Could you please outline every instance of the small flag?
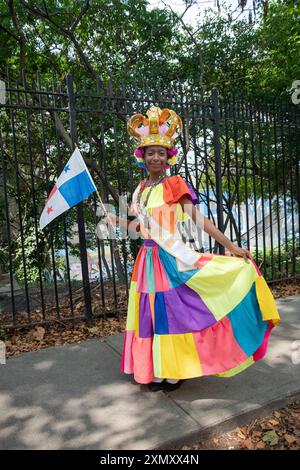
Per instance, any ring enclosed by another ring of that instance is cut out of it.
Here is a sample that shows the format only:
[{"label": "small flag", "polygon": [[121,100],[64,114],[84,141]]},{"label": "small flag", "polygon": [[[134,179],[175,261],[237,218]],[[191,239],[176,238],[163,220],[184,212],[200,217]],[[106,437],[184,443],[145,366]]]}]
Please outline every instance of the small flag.
[{"label": "small flag", "polygon": [[40,218],[40,229],[42,229],[54,219],[89,196],[92,192],[96,191],[96,187],[82,156],[78,148],[76,148],[71,157],[65,166],[61,174],[57,180],[49,196],[45,207]]}]

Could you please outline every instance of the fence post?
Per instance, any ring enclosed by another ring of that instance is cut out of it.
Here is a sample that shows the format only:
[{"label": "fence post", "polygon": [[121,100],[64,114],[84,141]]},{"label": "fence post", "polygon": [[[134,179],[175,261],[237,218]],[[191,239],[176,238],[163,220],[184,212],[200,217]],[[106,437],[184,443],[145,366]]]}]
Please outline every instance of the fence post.
[{"label": "fence post", "polygon": [[[88,265],[85,232],[85,226],[84,219],[83,206],[82,202],[77,205],[77,218],[79,237],[80,250],[80,254],[82,273],[83,288],[84,292],[85,306],[85,316],[88,323],[92,323],[93,319],[91,303],[91,293],[90,289]],[[67,88],[69,103],[70,127],[71,136],[72,142],[72,150],[76,149],[75,148],[75,144],[77,141],[76,116],[75,102],[73,81],[73,77],[69,74],[67,77]]]},{"label": "fence post", "polygon": [[[217,220],[218,228],[223,234],[224,227],[223,214],[222,191],[221,163],[220,142],[220,117],[219,112],[218,93],[216,88],[214,87],[211,93],[212,112],[213,130],[213,140],[215,163],[216,187],[217,213]],[[225,254],[225,250],[223,245],[218,244],[219,250],[219,254]]]}]

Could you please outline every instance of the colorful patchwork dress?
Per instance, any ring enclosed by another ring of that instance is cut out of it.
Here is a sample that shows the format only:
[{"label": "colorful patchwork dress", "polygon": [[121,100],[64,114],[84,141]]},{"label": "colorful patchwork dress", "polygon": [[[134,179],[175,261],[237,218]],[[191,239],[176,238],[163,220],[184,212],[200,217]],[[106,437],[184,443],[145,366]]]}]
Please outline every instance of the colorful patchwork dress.
[{"label": "colorful patchwork dress", "polygon": [[[270,332],[280,319],[273,296],[265,280],[253,259],[248,264],[242,257],[197,252],[191,248],[178,237],[178,223],[186,219],[187,214],[183,210],[179,200],[184,195],[188,196],[195,205],[198,201],[196,195],[189,184],[181,176],[175,175],[166,178],[152,190],[146,210],[151,217],[151,239],[149,230],[141,223],[140,227],[143,243],[136,258],[131,278],[127,317],[120,371],[127,374],[133,374],[136,382],[143,384],[149,383],[155,378],[187,379],[208,375],[229,377],[239,373],[262,358],[266,354]],[[140,184],[134,192],[131,208],[131,213],[136,215],[136,199]],[[141,195],[144,201],[150,188],[146,187]]]}]

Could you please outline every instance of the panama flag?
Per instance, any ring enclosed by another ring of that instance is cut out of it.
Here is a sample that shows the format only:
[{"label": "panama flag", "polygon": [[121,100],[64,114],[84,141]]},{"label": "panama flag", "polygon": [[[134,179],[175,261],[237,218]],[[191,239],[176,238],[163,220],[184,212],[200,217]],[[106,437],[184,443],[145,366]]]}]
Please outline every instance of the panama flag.
[{"label": "panama flag", "polygon": [[71,157],[65,166],[61,174],[57,180],[49,196],[45,207],[40,218],[40,229],[42,229],[54,219],[89,196],[92,192],[96,191],[96,187],[93,181],[88,169],[77,146]]}]

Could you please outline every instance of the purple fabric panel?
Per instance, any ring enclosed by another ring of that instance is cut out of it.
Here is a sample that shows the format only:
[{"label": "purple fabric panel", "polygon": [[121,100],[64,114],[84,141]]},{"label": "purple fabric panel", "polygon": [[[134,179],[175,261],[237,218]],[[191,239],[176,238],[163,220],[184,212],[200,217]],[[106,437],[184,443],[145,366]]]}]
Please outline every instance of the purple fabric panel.
[{"label": "purple fabric panel", "polygon": [[195,192],[192,187],[188,182],[184,180],[189,189],[190,190],[192,203],[195,205],[195,204],[199,204],[199,200]]},{"label": "purple fabric panel", "polygon": [[169,330],[169,334],[180,334],[188,332],[194,332],[202,330],[216,323],[217,320],[197,293],[185,284],[181,284],[181,285],[168,291],[164,292],[165,304],[168,318]]},{"label": "purple fabric panel", "polygon": [[139,337],[142,338],[148,338],[153,336],[153,328],[150,304],[148,293],[141,292],[140,296],[139,305]]},{"label": "purple fabric panel", "polygon": [[154,247],[155,246],[159,246],[154,240],[150,239],[143,239],[143,245],[148,246]]}]

